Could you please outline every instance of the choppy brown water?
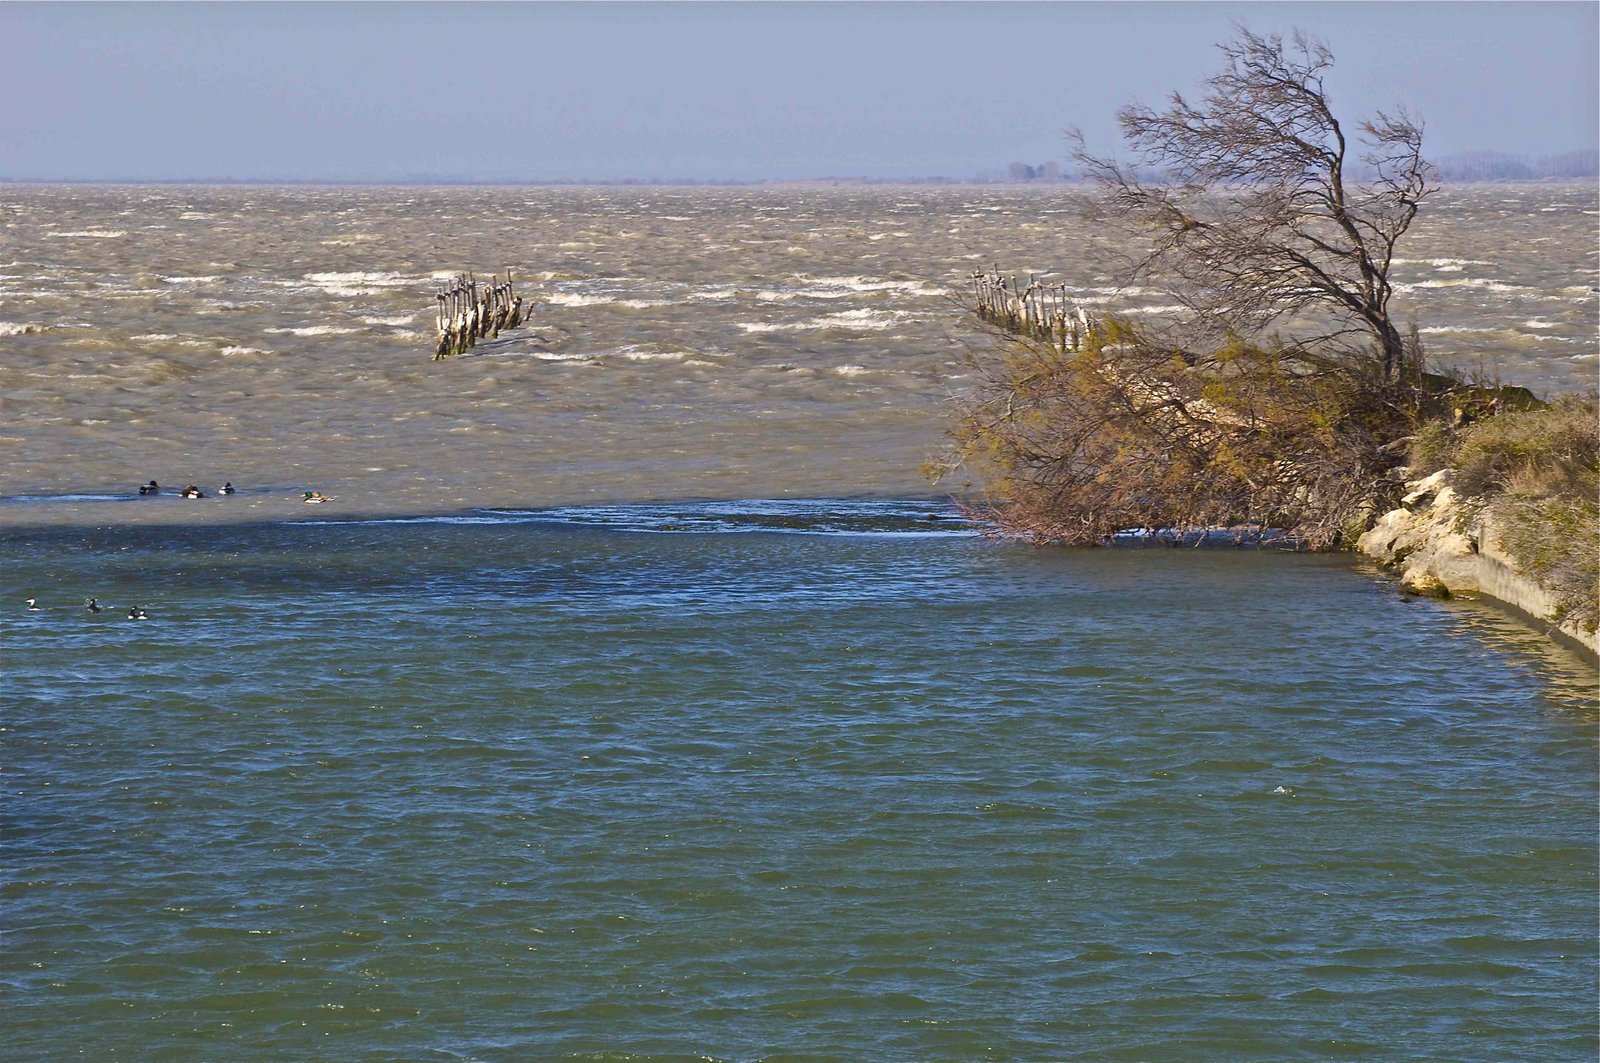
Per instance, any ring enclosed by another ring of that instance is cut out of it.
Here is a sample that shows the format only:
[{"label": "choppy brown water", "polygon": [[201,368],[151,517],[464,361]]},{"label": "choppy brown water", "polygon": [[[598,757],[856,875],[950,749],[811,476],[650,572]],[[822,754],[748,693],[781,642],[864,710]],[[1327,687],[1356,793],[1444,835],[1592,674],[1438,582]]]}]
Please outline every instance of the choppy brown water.
[{"label": "choppy brown water", "polygon": [[[443,512],[471,505],[526,505],[621,499],[926,493],[917,465],[939,441],[946,396],[962,387],[962,351],[987,342],[948,298],[976,264],[1058,276],[1094,304],[1159,314],[1160,296],[1111,289],[1105,251],[1078,216],[1082,192],[1011,187],[530,189],[526,188],[28,187],[0,188],[0,459],[0,496],[127,495],[142,481],[242,486],[232,499],[138,501],[138,511],[97,500],[7,503],[2,522],[259,518],[299,512],[298,491],[315,488],[338,499],[316,513]],[[1593,385],[1596,371],[1596,189],[1553,185],[1449,188],[1433,201],[1400,263],[1402,313],[1414,313],[1435,357],[1546,391]],[[511,267],[535,305],[534,323],[456,360],[429,362],[434,276]]]}]

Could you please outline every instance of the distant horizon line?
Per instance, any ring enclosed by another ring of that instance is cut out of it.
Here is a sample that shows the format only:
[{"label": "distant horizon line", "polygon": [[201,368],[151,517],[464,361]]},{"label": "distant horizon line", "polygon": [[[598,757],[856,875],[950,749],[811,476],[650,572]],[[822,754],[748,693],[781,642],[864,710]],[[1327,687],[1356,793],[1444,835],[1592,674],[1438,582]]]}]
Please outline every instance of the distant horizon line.
[{"label": "distant horizon line", "polygon": [[[142,177],[72,178],[12,177],[0,176],[0,186],[187,186],[210,187],[245,186],[362,187],[741,187],[815,185],[919,185],[942,186],[1004,185],[1040,187],[1091,185],[1093,179],[1078,177],[1016,179],[1005,177],[837,177],[730,179],[656,178],[602,179],[355,178],[185,177],[159,178]],[[1591,183],[1594,174],[1567,175],[1442,178],[1447,184],[1542,184]]]},{"label": "distant horizon line", "polygon": [[[0,185],[182,185],[205,186],[256,185],[450,187],[593,187],[632,186],[685,187],[832,184],[873,185],[1041,185],[1093,183],[1090,179],[1051,160],[1036,166],[1015,162],[963,176],[933,174],[889,176],[835,174],[809,177],[692,177],[688,176],[572,177],[486,177],[421,173],[393,177],[177,176],[0,176]],[[1588,180],[1600,175],[1600,149],[1580,148],[1538,154],[1480,150],[1458,152],[1429,159],[1443,179],[1459,183],[1545,183]]]}]

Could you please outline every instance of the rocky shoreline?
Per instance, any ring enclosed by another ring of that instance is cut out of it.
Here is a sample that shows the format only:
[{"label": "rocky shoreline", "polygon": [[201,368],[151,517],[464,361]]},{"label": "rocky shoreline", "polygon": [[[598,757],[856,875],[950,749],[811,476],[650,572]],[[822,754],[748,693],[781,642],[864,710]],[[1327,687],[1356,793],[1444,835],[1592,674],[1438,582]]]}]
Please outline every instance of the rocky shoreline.
[{"label": "rocky shoreline", "polygon": [[1449,483],[1449,470],[1442,470],[1422,479],[1409,481],[1400,507],[1380,515],[1357,542],[1357,548],[1381,567],[1395,573],[1403,592],[1434,597],[1480,597],[1493,599],[1539,622],[1549,633],[1600,657],[1600,632],[1589,632],[1572,622],[1558,623],[1552,619],[1555,602],[1551,594],[1521,572],[1502,546],[1492,514],[1478,499],[1463,499]]}]

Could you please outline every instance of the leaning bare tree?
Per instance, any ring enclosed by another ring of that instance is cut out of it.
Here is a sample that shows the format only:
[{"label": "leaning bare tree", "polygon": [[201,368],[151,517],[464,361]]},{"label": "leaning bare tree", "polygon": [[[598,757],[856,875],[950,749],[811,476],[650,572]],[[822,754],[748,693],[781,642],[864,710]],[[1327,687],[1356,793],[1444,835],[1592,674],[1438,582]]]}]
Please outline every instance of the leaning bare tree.
[{"label": "leaning bare tree", "polygon": [[1341,353],[1349,365],[1367,364],[1386,383],[1396,383],[1407,369],[1407,343],[1390,315],[1391,271],[1396,244],[1408,229],[1423,199],[1436,190],[1436,171],[1421,157],[1422,125],[1402,111],[1376,114],[1359,125],[1357,153],[1332,110],[1323,76],[1334,62],[1325,44],[1296,30],[1287,44],[1280,35],[1259,35],[1239,26],[1236,37],[1220,46],[1225,68],[1208,79],[1198,103],[1173,92],[1163,110],[1131,105],[1118,112],[1120,127],[1134,158],[1127,162],[1091,154],[1075,131],[1075,161],[1106,190],[1109,214],[1132,224],[1151,245],[1129,274],[1166,289],[1192,312],[1191,327],[1216,335],[1254,336],[1285,315],[1309,313],[1327,322],[1327,329],[1296,339],[1303,353],[1322,361]]},{"label": "leaning bare tree", "polygon": [[1128,163],[1090,155],[1079,141],[1076,159],[1103,186],[1106,216],[1132,226],[1131,243],[1148,250],[1131,258],[1127,280],[1164,290],[1188,311],[1164,327],[1106,318],[1074,352],[1021,338],[973,364],[978,381],[949,435],[954,445],[933,470],[974,469],[990,482],[975,511],[1006,533],[1040,542],[1095,543],[1129,526],[1195,529],[1229,526],[1280,528],[1310,547],[1330,547],[1345,538],[1395,484],[1389,473],[1403,460],[1397,445],[1416,418],[1420,349],[1396,328],[1389,309],[1395,248],[1433,187],[1432,168],[1420,157],[1421,126],[1404,115],[1378,115],[1360,126],[1365,149],[1352,159],[1344,130],[1332,112],[1323,78],[1332,61],[1325,46],[1297,33],[1289,41],[1242,30],[1221,48],[1225,62],[1196,104],[1175,93],[1164,110],[1133,106],[1118,114],[1134,156]]}]

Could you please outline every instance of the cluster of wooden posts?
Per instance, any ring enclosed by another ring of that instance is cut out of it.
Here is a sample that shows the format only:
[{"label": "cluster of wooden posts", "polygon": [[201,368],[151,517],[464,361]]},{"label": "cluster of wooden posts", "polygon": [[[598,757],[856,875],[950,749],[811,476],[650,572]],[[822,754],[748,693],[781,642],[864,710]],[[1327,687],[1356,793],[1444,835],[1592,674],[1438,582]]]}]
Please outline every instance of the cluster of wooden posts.
[{"label": "cluster of wooden posts", "polygon": [[481,286],[471,274],[460,274],[436,293],[437,311],[437,337],[434,359],[439,360],[450,354],[462,354],[484,337],[497,338],[502,330],[516,327],[524,321],[523,300],[514,293],[510,269],[502,283],[497,276]]},{"label": "cluster of wooden posts", "polygon": [[975,311],[980,318],[1009,331],[1050,344],[1064,353],[1077,350],[1090,327],[1090,319],[1081,306],[1072,301],[1065,285],[1046,285],[1031,277],[1025,288],[1017,277],[1006,278],[996,267],[990,271],[976,270],[972,275]]}]

